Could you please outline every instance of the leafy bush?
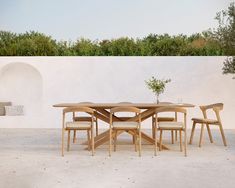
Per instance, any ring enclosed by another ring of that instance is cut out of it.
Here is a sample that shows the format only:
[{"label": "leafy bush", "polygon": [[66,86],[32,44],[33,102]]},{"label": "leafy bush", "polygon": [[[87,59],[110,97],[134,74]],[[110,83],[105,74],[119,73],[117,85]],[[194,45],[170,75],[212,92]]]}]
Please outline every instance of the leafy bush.
[{"label": "leafy bush", "polygon": [[21,34],[18,34],[6,31],[0,31],[0,55],[3,56],[190,56],[199,56],[224,55],[224,51],[221,44],[214,37],[211,33],[199,33],[189,36],[183,35],[171,36],[167,34],[162,35],[150,34],[142,39],[135,39],[124,37],[116,39],[97,41],[92,41],[88,39],[81,38],[75,42],[67,41],[57,41],[44,34],[32,31]]}]

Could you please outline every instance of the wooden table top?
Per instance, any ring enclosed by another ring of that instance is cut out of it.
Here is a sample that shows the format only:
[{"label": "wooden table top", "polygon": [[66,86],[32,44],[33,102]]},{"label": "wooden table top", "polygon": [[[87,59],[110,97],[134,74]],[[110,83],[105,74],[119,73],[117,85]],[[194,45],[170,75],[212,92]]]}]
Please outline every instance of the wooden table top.
[{"label": "wooden table top", "polygon": [[161,107],[165,107],[169,106],[176,107],[183,107],[187,108],[191,107],[195,107],[195,105],[186,103],[150,103],[114,103],[61,103],[53,105],[53,107],[79,107],[84,106],[92,108],[102,108],[109,109],[115,107],[123,106],[123,107],[127,106],[131,106],[136,107],[142,109],[154,108]]}]

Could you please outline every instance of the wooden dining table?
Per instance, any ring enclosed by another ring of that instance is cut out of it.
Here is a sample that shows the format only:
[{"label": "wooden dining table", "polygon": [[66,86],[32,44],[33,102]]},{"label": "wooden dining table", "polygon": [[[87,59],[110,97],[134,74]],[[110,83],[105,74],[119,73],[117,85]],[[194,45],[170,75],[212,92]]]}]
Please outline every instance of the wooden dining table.
[{"label": "wooden dining table", "polygon": [[[110,114],[109,110],[114,107],[123,107],[132,106],[138,108],[142,110],[141,115],[141,121],[143,121],[153,116],[155,112],[156,108],[163,107],[174,107],[191,108],[195,106],[196,105],[185,103],[133,103],[92,103],[88,102],[90,103],[61,103],[53,105],[53,107],[59,108],[72,107],[80,107],[84,106],[89,107],[95,110],[95,111],[94,115],[99,119],[109,124],[110,122]],[[109,130],[107,130],[103,132],[94,137],[94,146],[95,148],[105,143],[109,140]],[[142,130],[141,133],[142,139],[150,143],[150,144],[154,144],[155,143],[154,139],[144,132]],[[112,116],[113,120],[123,121],[125,120],[121,118],[116,116]],[[134,116],[127,120],[130,121],[136,121],[138,120],[138,116]],[[132,131],[130,130],[126,132],[132,135],[136,134]],[[163,150],[164,149],[169,149],[166,145],[162,145]],[[120,135],[123,132],[119,132]]]}]

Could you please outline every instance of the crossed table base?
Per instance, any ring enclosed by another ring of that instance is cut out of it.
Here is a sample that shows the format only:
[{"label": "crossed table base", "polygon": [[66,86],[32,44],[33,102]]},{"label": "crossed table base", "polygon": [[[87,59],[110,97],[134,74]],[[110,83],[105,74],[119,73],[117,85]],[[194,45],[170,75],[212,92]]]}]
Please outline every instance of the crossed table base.
[{"label": "crossed table base", "polygon": [[[109,130],[106,131],[94,137],[94,147],[96,148],[101,145],[109,141]],[[100,108],[95,108],[96,111],[94,115],[99,119],[109,124],[110,122],[110,114],[106,109]],[[155,108],[151,108],[146,110],[141,113],[141,122],[147,119],[152,116],[155,112]],[[149,143],[154,145],[155,142],[154,139],[142,131],[141,132],[141,138]],[[127,120],[126,118],[124,119],[113,116],[113,120],[124,121],[134,121],[138,120],[138,116],[133,117]],[[133,136],[135,135],[135,132],[132,130],[120,130],[122,131],[118,131],[118,135],[123,134],[121,133],[125,132]],[[162,148],[167,150],[169,149],[167,146],[163,145],[162,144]],[[114,137],[114,131],[112,136]],[[156,143],[159,145],[159,142]]]}]

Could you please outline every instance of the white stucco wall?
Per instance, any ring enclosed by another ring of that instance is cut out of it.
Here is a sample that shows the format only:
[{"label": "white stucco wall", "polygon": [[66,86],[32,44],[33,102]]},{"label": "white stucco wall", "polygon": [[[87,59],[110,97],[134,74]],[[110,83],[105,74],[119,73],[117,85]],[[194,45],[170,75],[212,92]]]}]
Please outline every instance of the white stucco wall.
[{"label": "white stucco wall", "polygon": [[[146,87],[144,81],[153,75],[162,78],[171,78],[172,82],[167,85],[165,93],[161,97],[160,101],[166,101],[177,102],[180,98],[184,102],[191,103],[197,105],[221,102],[225,103],[224,110],[221,114],[225,128],[235,128],[235,80],[230,76],[222,75],[221,70],[225,57],[0,57],[0,101],[11,101],[15,104],[21,104],[25,105],[26,115],[15,117],[0,116],[0,126],[3,128],[21,127],[34,128],[57,128],[61,127],[61,109],[56,109],[51,106],[54,104],[64,102],[78,102],[82,101],[105,102],[118,102],[122,101],[141,102],[155,102],[154,96]],[[27,64],[32,66],[32,70],[17,68],[10,71],[5,71],[9,64],[18,64],[20,63]],[[200,110],[196,107],[189,110],[188,121],[191,125],[190,118],[197,116],[201,116]],[[148,128],[149,124],[148,121],[143,124]],[[12,93],[14,91],[16,95]]]}]

